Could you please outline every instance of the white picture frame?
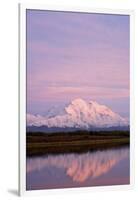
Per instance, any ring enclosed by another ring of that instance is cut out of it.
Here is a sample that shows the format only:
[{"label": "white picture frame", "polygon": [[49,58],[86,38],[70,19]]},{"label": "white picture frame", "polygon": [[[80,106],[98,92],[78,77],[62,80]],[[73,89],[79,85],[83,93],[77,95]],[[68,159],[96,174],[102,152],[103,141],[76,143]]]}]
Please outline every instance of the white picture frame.
[{"label": "white picture frame", "polygon": [[[133,104],[134,96],[134,67],[133,65],[134,61],[133,57],[134,41],[134,12],[131,10],[127,10],[119,9],[121,10],[105,9],[97,9],[89,7],[73,6],[57,6],[49,5],[43,4],[45,5],[33,4],[19,4],[19,37],[20,41],[19,48],[19,101],[19,117],[20,115],[19,124],[19,192],[20,196],[25,195],[56,194],[60,192],[66,194],[66,192],[73,192],[77,193],[84,192],[88,192],[106,190],[127,190],[134,187],[134,182],[134,129],[133,125],[134,121],[134,102]],[[103,186],[97,187],[74,188],[63,189],[43,190],[37,190],[27,191],[26,188],[26,9],[32,9],[54,11],[70,11],[77,12],[102,13],[109,14],[130,15],[130,134],[130,185]]]}]

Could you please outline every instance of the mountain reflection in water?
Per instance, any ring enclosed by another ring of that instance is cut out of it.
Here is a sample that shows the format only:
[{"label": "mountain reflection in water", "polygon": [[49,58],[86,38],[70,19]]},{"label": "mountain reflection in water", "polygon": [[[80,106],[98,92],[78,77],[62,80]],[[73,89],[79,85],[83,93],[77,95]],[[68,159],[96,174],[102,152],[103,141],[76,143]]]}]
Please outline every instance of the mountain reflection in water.
[{"label": "mountain reflection in water", "polygon": [[[35,174],[47,173],[46,172],[46,170],[55,170],[55,172],[58,168],[60,172],[64,173],[64,177],[65,176],[69,177],[72,181],[72,182],[81,183],[85,183],[90,177],[92,181],[93,180],[103,175],[108,173],[111,169],[118,165],[118,163],[127,158],[129,158],[129,149],[127,146],[126,148],[114,149],[107,150],[101,151],[89,152],[81,154],[74,154],[76,153],[68,154],[50,155],[39,157],[27,158],[27,176],[29,177],[28,181],[28,185],[31,185],[31,177],[35,176]],[[48,177],[45,178],[45,182],[48,184],[48,183]],[[37,181],[39,182],[41,186],[41,180]],[[33,187],[29,186],[28,187],[32,189]],[[37,179],[39,179],[39,176],[37,176]],[[120,170],[120,168],[117,169]],[[120,173],[119,170],[118,173]],[[51,177],[52,179],[52,174]],[[36,188],[37,190],[37,185]]]}]

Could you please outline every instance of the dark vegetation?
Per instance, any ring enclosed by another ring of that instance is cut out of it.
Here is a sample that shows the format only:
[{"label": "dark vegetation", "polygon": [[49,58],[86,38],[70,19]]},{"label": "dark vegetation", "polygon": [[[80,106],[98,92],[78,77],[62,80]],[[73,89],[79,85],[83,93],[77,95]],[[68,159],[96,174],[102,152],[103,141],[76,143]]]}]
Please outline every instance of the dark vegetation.
[{"label": "dark vegetation", "polygon": [[76,131],[74,132],[70,132],[52,133],[32,132],[28,132],[26,138],[26,150],[27,156],[34,156],[46,154],[52,154],[77,152],[78,153],[90,151],[98,149],[104,149],[116,147],[124,145],[129,145],[129,131],[112,131],[108,132],[104,131],[97,132],[91,131]]}]

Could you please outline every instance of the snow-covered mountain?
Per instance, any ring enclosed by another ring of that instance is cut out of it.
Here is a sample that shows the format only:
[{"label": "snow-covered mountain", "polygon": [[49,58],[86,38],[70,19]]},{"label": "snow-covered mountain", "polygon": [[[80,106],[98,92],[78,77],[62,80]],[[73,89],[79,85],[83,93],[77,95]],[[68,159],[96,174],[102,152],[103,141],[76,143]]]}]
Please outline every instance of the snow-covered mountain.
[{"label": "snow-covered mountain", "polygon": [[99,104],[95,101],[91,101],[87,102],[81,99],[75,99],[67,106],[62,110],[60,110],[55,107],[50,110],[49,111],[46,115],[46,116],[37,115],[27,114],[27,126],[37,126],[35,127],[45,126],[49,128],[53,127],[62,128],[83,128],[88,129],[92,127],[97,127],[101,128],[110,127],[115,127],[128,126],[128,120],[122,117],[118,114],[112,111],[111,109],[104,105]]}]

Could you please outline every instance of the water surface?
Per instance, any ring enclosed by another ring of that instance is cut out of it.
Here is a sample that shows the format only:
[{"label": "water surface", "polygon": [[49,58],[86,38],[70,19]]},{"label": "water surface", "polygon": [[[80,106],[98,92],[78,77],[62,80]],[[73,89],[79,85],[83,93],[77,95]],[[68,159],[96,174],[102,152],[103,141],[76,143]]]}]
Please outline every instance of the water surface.
[{"label": "water surface", "polygon": [[129,184],[130,173],[129,172],[129,147],[124,147],[120,148],[106,150],[102,150],[84,153],[79,154],[75,153],[67,154],[49,155],[34,157],[27,157],[27,190],[40,189],[64,188],[73,187],[95,186],[116,185]]}]

